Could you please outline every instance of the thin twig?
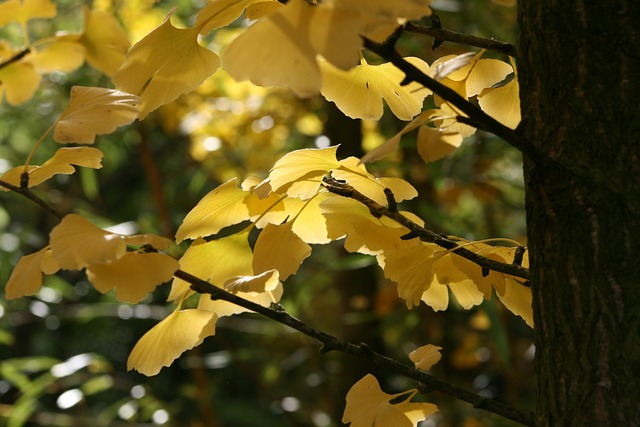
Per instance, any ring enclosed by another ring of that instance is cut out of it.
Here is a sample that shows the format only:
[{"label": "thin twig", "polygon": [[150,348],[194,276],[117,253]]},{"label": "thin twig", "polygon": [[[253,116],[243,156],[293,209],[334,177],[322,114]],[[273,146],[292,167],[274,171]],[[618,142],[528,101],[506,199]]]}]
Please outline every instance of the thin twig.
[{"label": "thin twig", "polygon": [[463,44],[493,51],[515,57],[517,56],[517,52],[516,47],[512,44],[493,39],[489,39],[465,34],[453,31],[440,27],[419,25],[409,22],[405,26],[405,31],[415,33],[427,35],[433,37],[437,40],[442,41],[446,41]]},{"label": "thin twig", "polygon": [[0,63],[0,69],[1,69],[15,62],[17,62],[30,53],[30,49],[26,48],[16,53],[16,54],[5,61]]},{"label": "thin twig", "polygon": [[492,133],[501,138],[524,154],[533,159],[538,157],[533,145],[514,130],[504,125],[487,114],[478,107],[460,95],[454,90],[446,86],[425,74],[412,64],[407,61],[396,51],[392,40],[380,44],[364,37],[364,47],[390,62],[406,74],[402,84],[404,85],[414,81],[429,89],[455,107],[465,115],[464,122],[482,130]]},{"label": "thin twig", "polygon": [[524,286],[529,286],[530,274],[528,269],[517,264],[513,263],[503,263],[480,255],[463,247],[459,247],[458,242],[451,240],[423,227],[401,214],[397,209],[393,209],[393,206],[387,207],[379,204],[361,193],[344,181],[340,181],[328,176],[323,179],[323,184],[330,192],[356,200],[368,207],[373,216],[377,217],[384,216],[392,219],[410,230],[410,234],[406,237],[418,237],[423,241],[433,243],[446,249],[454,249],[454,253],[476,264],[482,268],[487,269],[517,277],[525,280]]},{"label": "thin twig", "polygon": [[282,309],[275,310],[252,302],[224,290],[179,269],[174,275],[190,284],[193,290],[202,294],[209,294],[211,298],[227,301],[260,314],[296,330],[323,343],[321,352],[338,351],[357,356],[395,373],[420,382],[424,389],[441,392],[458,399],[469,403],[476,407],[502,416],[527,426],[534,426],[534,417],[532,413],[519,410],[496,400],[488,398],[440,380],[435,377],[408,364],[404,364],[374,351],[367,344],[355,344],[341,340],[314,327],[290,315]]},{"label": "thin twig", "polygon": [[48,203],[44,200],[37,196],[27,188],[21,188],[7,182],[0,180],[0,186],[4,187],[19,194],[27,198],[40,206],[45,210],[60,219],[64,218],[64,214],[60,212],[54,208]]}]

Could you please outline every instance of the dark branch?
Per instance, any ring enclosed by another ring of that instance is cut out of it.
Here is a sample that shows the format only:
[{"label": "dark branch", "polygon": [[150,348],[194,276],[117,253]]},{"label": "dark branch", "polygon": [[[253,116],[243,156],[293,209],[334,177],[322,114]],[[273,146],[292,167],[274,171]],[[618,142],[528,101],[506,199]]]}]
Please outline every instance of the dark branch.
[{"label": "dark branch", "polygon": [[479,255],[474,252],[463,247],[459,247],[458,242],[444,237],[415,223],[390,206],[389,208],[381,205],[364,195],[348,184],[342,181],[336,180],[331,177],[325,177],[323,181],[325,188],[336,194],[356,200],[368,207],[370,211],[376,215],[382,215],[392,219],[410,230],[406,238],[418,237],[423,241],[433,243],[446,249],[450,249],[459,248],[452,251],[456,254],[476,264],[482,268],[514,276],[527,280],[523,285],[529,286],[530,274],[528,269],[517,264],[510,264],[504,263]]},{"label": "dark branch", "polygon": [[64,214],[58,211],[49,204],[44,200],[37,196],[33,193],[27,188],[21,188],[7,182],[0,180],[0,187],[4,187],[21,195],[27,198],[37,204],[50,213],[60,219],[64,218]]},{"label": "dark branch", "polygon": [[30,53],[30,49],[27,48],[21,51],[20,51],[6,61],[0,63],[0,69],[1,69],[11,64],[20,60],[29,53]]},{"label": "dark branch", "polygon": [[380,44],[364,37],[364,47],[390,62],[406,74],[402,83],[403,85],[414,81],[429,89],[455,107],[467,117],[459,120],[469,124],[479,129],[492,133],[501,138],[524,154],[533,159],[537,158],[537,154],[531,143],[514,130],[504,125],[493,118],[453,90],[425,74],[412,64],[407,61],[396,51],[392,39]]},{"label": "dark branch", "polygon": [[410,32],[427,35],[432,37],[441,42],[445,41],[463,44],[493,51],[511,56],[516,58],[517,51],[515,46],[506,42],[469,35],[448,30],[439,26],[425,26],[414,24],[410,22],[405,25],[405,31]]},{"label": "dark branch", "polygon": [[194,291],[204,294],[209,294],[211,298],[227,301],[260,314],[271,319],[288,326],[322,343],[321,352],[338,351],[357,356],[395,373],[415,380],[430,391],[438,391],[471,404],[476,408],[483,409],[528,426],[534,426],[534,417],[532,413],[518,410],[494,399],[490,399],[440,380],[433,376],[410,365],[402,363],[376,352],[364,343],[358,345],[344,341],[315,328],[292,316],[282,309],[275,310],[255,303],[228,292],[181,270],[177,270],[175,276],[189,283]]}]

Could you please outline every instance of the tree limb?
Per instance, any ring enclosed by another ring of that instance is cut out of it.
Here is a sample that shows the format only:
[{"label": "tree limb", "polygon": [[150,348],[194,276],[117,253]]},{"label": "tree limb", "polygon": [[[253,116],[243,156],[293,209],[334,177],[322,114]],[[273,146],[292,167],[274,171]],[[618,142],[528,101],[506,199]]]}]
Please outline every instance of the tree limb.
[{"label": "tree limb", "polygon": [[527,426],[534,426],[534,414],[527,411],[521,411],[503,403],[455,386],[440,380],[433,376],[410,365],[402,363],[374,351],[367,344],[355,344],[341,340],[314,327],[290,315],[282,309],[274,309],[262,306],[230,293],[182,270],[177,270],[174,275],[190,284],[192,289],[198,293],[210,295],[212,299],[224,300],[255,312],[292,328],[323,343],[320,352],[338,351],[360,357],[397,374],[419,381],[423,390],[438,391],[471,404],[475,407],[497,414]]},{"label": "tree limb", "polygon": [[405,31],[414,33],[427,35],[433,37],[439,41],[446,41],[463,44],[493,51],[511,56],[516,58],[517,51],[514,45],[501,41],[474,36],[448,30],[439,26],[423,26],[408,22],[404,28]]},{"label": "tree limb", "polygon": [[40,206],[45,210],[60,219],[64,218],[64,214],[58,211],[49,204],[44,200],[37,196],[27,188],[21,188],[7,182],[0,180],[0,187],[4,187],[21,195],[32,201]]},{"label": "tree limb", "polygon": [[[397,209],[393,209],[394,203],[390,203],[389,207],[382,206],[373,200],[364,195],[351,186],[347,182],[337,180],[331,177],[326,177],[322,180],[324,185],[330,192],[356,200],[368,207],[373,216],[377,217],[384,216],[392,219],[410,230],[408,237],[418,237],[423,241],[433,243],[446,249],[459,248],[452,251],[462,257],[480,266],[481,268],[491,270],[521,278],[526,280],[523,286],[529,286],[530,274],[528,269],[516,263],[508,264],[497,261],[480,255],[463,247],[459,247],[458,242],[444,237],[415,223],[400,213]],[[386,192],[388,199],[393,196]]]}]

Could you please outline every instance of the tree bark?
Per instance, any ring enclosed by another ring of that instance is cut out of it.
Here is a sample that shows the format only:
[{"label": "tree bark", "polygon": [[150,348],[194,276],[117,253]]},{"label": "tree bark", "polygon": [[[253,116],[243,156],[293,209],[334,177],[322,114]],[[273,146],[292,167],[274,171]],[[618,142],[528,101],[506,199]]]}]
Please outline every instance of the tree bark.
[{"label": "tree bark", "polygon": [[525,176],[529,250],[535,323],[536,365],[538,381],[538,402],[536,422],[540,426],[640,426],[640,58],[640,2],[633,0],[592,1],[586,0],[521,0],[519,4],[519,74],[523,120],[518,130],[533,143],[539,156],[536,160],[525,158]]}]

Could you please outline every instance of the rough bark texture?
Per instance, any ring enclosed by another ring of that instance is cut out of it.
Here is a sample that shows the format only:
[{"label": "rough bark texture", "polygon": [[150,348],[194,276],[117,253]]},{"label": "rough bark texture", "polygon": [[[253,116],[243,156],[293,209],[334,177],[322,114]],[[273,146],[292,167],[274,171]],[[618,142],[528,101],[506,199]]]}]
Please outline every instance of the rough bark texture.
[{"label": "rough bark texture", "polygon": [[521,0],[519,4],[519,72],[523,120],[520,131],[533,142],[540,156],[538,160],[524,159],[527,197],[528,243],[530,252],[534,307],[538,387],[537,426],[640,426],[640,23],[640,2],[636,0],[591,1],[587,0]]}]

